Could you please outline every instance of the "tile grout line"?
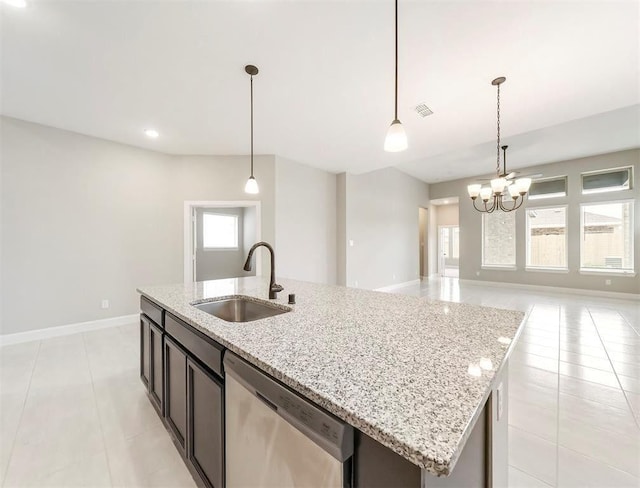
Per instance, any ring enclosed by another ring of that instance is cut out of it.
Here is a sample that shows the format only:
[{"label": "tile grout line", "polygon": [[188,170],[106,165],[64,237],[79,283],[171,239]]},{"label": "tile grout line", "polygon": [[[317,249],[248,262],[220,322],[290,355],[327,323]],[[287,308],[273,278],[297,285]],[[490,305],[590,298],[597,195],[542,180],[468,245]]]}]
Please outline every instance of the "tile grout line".
[{"label": "tile grout line", "polygon": [[551,485],[545,481],[531,474],[516,466],[509,464],[508,463],[508,467],[516,470],[522,473],[551,488],[553,488],[553,485]]},{"label": "tile grout line", "polygon": [[[615,368],[605,344],[601,336],[596,322],[593,317],[590,307],[586,307],[589,314],[596,327],[596,331],[610,363],[617,382],[622,392],[628,407],[637,426],[640,428],[640,420],[636,414],[636,413],[621,382],[618,374]],[[615,312],[620,315],[616,310]],[[623,319],[625,318],[621,316]]]},{"label": "tile grout line", "polygon": [[106,460],[109,479],[109,485],[113,487],[113,482],[111,470],[111,466],[107,446],[106,437],[104,433],[103,422],[101,413],[98,405],[94,381],[93,373],[91,368],[91,364],[89,358],[89,354],[86,343],[85,333],[81,333],[83,345],[85,352],[87,364],[91,379],[92,396],[93,396],[94,403],[98,417],[101,436],[103,444],[105,458]]},{"label": "tile grout line", "polygon": [[4,487],[4,484],[6,480],[13,455],[16,441],[24,413],[24,411],[26,404],[30,391],[32,380],[37,363],[39,358],[42,341],[38,341],[38,346],[33,363],[26,392],[22,403],[22,407],[18,421],[18,423],[14,437],[11,444],[9,457],[7,461],[7,468],[1,481],[0,486]]}]

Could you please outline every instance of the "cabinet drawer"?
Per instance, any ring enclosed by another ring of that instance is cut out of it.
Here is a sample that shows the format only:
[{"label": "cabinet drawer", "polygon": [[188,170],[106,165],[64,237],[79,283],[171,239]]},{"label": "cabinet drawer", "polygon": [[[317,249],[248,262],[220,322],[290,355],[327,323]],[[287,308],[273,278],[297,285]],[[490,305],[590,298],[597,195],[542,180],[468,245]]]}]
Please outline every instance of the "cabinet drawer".
[{"label": "cabinet drawer", "polygon": [[165,321],[165,331],[181,344],[193,356],[194,356],[213,371],[222,377],[223,376],[222,359],[224,348],[213,340],[179,319],[166,312]]},{"label": "cabinet drawer", "polygon": [[146,315],[159,326],[162,327],[164,326],[164,310],[160,307],[146,298],[141,295],[140,302],[140,307],[142,312]]}]

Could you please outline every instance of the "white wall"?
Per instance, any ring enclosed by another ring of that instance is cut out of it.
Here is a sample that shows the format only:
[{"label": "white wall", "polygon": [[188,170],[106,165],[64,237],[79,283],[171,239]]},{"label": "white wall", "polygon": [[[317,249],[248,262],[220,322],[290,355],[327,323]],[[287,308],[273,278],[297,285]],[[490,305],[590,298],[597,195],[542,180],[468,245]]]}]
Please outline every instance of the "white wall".
[{"label": "white wall", "polygon": [[[568,176],[568,193],[567,197],[526,201],[525,207],[568,205],[568,273],[529,271],[525,270],[526,251],[525,240],[525,212],[523,208],[516,212],[516,250],[517,270],[511,271],[481,269],[481,238],[482,234],[481,213],[474,210],[465,186],[473,182],[473,177],[430,185],[430,196],[435,199],[459,196],[460,256],[460,278],[464,279],[575,288],[640,294],[640,276],[631,277],[613,276],[594,276],[579,273],[580,259],[580,216],[579,209],[580,203],[613,201],[624,199],[634,199],[634,223],[635,246],[634,262],[637,274],[640,270],[640,179],[637,174],[640,169],[640,150],[636,149],[526,168],[518,171],[531,174],[540,173],[545,177]],[[634,165],[634,182],[630,191],[582,195],[580,187],[580,173],[585,172],[619,167]],[[610,285],[604,284],[607,279],[612,280]]]},{"label": "white wall", "polygon": [[[138,309],[138,296],[134,289],[139,285],[182,282],[183,278],[183,210],[185,200],[248,200],[244,187],[249,167],[247,157],[174,157],[9,118],[1,117],[0,121],[1,205],[2,237],[0,262],[3,306],[0,333],[5,334],[93,320],[135,313]],[[275,161],[273,156],[259,156],[256,160],[255,174],[262,191],[255,199],[261,200],[262,239],[275,244]],[[100,308],[102,299],[110,299],[111,306],[107,311]]]},{"label": "white wall", "polygon": [[336,284],[336,175],[300,164],[277,156],[275,169],[276,193],[276,220],[275,224],[277,248],[276,258],[276,276],[322,283]]},{"label": "white wall", "polygon": [[345,280],[347,286],[373,289],[414,280],[419,278],[419,207],[428,207],[429,193],[427,184],[393,168],[389,168],[359,175],[344,174],[344,185],[339,185],[339,190],[345,194],[338,197],[344,198],[345,224],[345,240],[338,246],[344,246]]}]

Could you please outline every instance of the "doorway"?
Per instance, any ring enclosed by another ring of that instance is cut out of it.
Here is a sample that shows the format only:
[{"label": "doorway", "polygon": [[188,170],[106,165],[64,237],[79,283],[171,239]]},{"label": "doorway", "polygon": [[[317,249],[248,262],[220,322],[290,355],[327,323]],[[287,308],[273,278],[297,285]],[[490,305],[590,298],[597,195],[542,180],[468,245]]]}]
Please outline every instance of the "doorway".
[{"label": "doorway", "polygon": [[420,207],[419,210],[419,271],[418,277],[422,278],[428,278],[429,274],[428,257],[428,209]]},{"label": "doorway", "polygon": [[243,265],[250,247],[261,238],[261,221],[260,202],[254,201],[193,201],[184,203],[184,281],[188,282],[240,277],[261,274],[261,253],[256,253],[254,271],[245,273]]},{"label": "doorway", "polygon": [[439,274],[443,277],[452,277],[457,278],[459,275],[459,226],[449,225],[443,225],[438,227],[439,231],[438,247],[439,261]]}]

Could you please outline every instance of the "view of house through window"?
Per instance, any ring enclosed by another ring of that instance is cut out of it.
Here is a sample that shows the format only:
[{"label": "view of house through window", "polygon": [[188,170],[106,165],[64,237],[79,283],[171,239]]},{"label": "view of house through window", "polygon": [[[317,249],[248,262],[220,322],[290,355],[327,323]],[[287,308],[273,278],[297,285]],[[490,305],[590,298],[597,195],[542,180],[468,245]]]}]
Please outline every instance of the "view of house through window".
[{"label": "view of house through window", "polygon": [[567,269],[567,226],[566,207],[557,207],[555,208],[547,208],[527,209],[526,214],[527,242],[527,267],[534,268],[546,268]]},{"label": "view of house through window", "polygon": [[612,203],[586,204],[581,206],[581,268],[601,270],[606,269],[614,269],[624,271],[633,271],[633,218],[632,213],[633,209],[631,201]]},{"label": "view of house through window", "polygon": [[238,217],[235,215],[226,215],[207,213],[203,213],[203,247],[206,249],[229,249],[238,247]]},{"label": "view of house through window", "polygon": [[515,212],[495,212],[489,214],[487,213],[483,214],[482,225],[483,246],[482,247],[482,266],[508,267],[514,267],[516,263],[515,217]]}]

